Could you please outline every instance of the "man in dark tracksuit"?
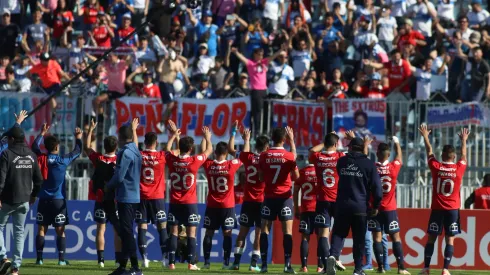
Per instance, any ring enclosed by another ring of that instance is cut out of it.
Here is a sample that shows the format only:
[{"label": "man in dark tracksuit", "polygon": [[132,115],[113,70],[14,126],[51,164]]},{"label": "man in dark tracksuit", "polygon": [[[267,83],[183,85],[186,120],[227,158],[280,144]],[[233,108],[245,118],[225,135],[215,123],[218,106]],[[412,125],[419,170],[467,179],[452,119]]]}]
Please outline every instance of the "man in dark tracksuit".
[{"label": "man in dark tracksuit", "polygon": [[[21,264],[24,245],[24,229],[26,217],[29,210],[30,205],[35,202],[38,193],[41,187],[43,180],[36,156],[25,143],[25,136],[23,130],[17,126],[13,126],[5,135],[8,139],[8,148],[0,155],[0,255],[1,261],[0,274],[6,274],[11,266],[11,274],[17,274]],[[10,216],[12,217],[14,240],[11,250],[13,257],[13,264],[8,259],[4,239],[4,231]]]},{"label": "man in dark tracksuit", "polygon": [[[347,237],[350,229],[352,229],[353,241],[353,253],[355,266],[354,275],[360,275],[365,273],[362,270],[362,261],[364,254],[365,238],[367,227],[368,203],[372,197],[371,215],[376,216],[382,197],[382,188],[380,178],[374,162],[363,153],[365,145],[365,141],[360,138],[355,138],[350,142],[348,154],[338,160],[337,169],[339,176],[336,210],[333,229],[332,248],[339,247],[339,252],[342,246],[342,240]],[[335,264],[337,259],[333,256],[330,256],[327,261],[326,275],[336,275]]]},{"label": "man in dark tracksuit", "polygon": [[119,232],[122,244],[122,253],[120,261],[119,259],[120,266],[110,274],[115,275],[127,274],[126,267],[129,258],[131,262],[131,267],[130,274],[141,275],[142,273],[139,268],[133,229],[133,222],[135,218],[135,212],[140,202],[140,174],[142,162],[142,157],[138,148],[134,141],[137,138],[136,131],[138,123],[135,118],[131,126],[127,125],[119,127],[119,144],[120,150],[117,155],[116,167],[113,176],[106,186],[106,193],[115,189],[115,198],[117,202],[120,229]]}]

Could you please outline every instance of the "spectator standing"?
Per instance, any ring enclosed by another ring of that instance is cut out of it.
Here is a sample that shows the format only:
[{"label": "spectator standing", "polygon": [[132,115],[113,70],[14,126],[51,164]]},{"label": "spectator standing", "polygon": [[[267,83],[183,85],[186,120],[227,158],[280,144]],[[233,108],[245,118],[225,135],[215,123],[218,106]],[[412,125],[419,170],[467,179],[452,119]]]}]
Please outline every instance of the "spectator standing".
[{"label": "spectator standing", "polygon": [[250,91],[253,121],[254,129],[254,135],[258,135],[262,131],[261,126],[263,115],[264,101],[267,95],[267,72],[270,62],[282,54],[285,54],[284,51],[280,51],[268,58],[264,58],[264,50],[261,48],[257,48],[253,50],[253,57],[251,60],[246,58],[245,56],[238,52],[236,48],[232,48],[231,50],[247,68],[248,75],[250,76],[250,85],[251,91]]},{"label": "spectator standing", "polygon": [[53,40],[56,45],[60,45],[61,39],[63,35],[66,31],[64,31],[68,29],[70,33],[68,34],[71,36],[73,29],[71,27],[74,21],[73,13],[69,9],[67,5],[66,0],[59,0],[59,4],[55,10],[53,14]]},{"label": "spectator standing", "polygon": [[150,6],[150,0],[134,0],[134,6],[133,21],[135,25],[135,26],[139,26],[144,22],[146,21],[146,17],[147,17]]},{"label": "spectator standing", "polygon": [[289,83],[292,83],[294,80],[294,72],[292,67],[288,65],[288,59],[287,54],[288,53],[284,52],[277,57],[277,61],[272,61],[268,73],[268,84],[269,98],[277,98],[282,99],[288,94],[290,87]]},{"label": "spectator standing", "polygon": [[[3,14],[8,13],[11,17],[11,19],[12,23],[18,25],[16,26],[21,26],[22,21],[22,17],[21,12],[23,11],[27,11],[22,7],[23,3],[22,1],[13,0],[15,1],[0,1],[0,12]],[[31,12],[32,14],[32,10],[31,8]]]},{"label": "spectator standing", "polygon": [[448,27],[453,24],[455,20],[454,8],[456,1],[457,0],[438,0],[437,7],[437,14],[439,18],[439,23],[445,27]]},{"label": "spectator standing", "polygon": [[41,21],[42,17],[42,12],[40,9],[36,9],[33,13],[33,23],[27,26],[23,35],[22,46],[24,52],[29,53],[31,52],[31,49],[35,48],[36,42],[40,42],[42,45],[45,51],[48,49],[49,35],[50,30],[49,30],[48,26]]},{"label": "spectator standing", "polygon": [[269,43],[269,36],[268,32],[264,31],[262,27],[261,23],[259,19],[255,19],[253,23],[249,25],[245,33],[243,38],[246,45],[246,56],[251,58],[253,53],[255,49],[260,48],[266,50]]},{"label": "spectator standing", "polygon": [[264,27],[267,32],[272,32],[272,31],[277,29],[279,21],[280,22],[282,22],[282,16],[285,12],[284,7],[284,0],[261,0],[261,2],[263,6],[263,21]]},{"label": "spectator standing", "polygon": [[217,33],[218,26],[212,23],[213,17],[212,19],[213,14],[211,10],[205,10],[202,15],[202,20],[197,20],[194,16],[191,9],[187,9],[187,13],[192,23],[195,28],[196,36],[199,43],[206,43],[208,48],[208,55],[213,58],[217,56],[218,46],[218,41],[219,37]]},{"label": "spectator standing", "polygon": [[198,82],[197,87],[189,91],[188,96],[189,97],[199,99],[216,99],[217,97],[217,93],[212,89],[211,88],[209,84],[209,77],[206,75],[200,75],[199,78]]},{"label": "spectator standing", "polygon": [[238,14],[233,13],[226,16],[224,23],[218,30],[216,34],[220,36],[220,52],[222,56],[227,52],[229,43],[235,46],[240,42],[241,32],[248,28],[248,23],[237,15]]},{"label": "spectator standing", "polygon": [[[17,51],[20,40],[22,38],[19,26],[11,20],[12,16],[9,10],[5,9],[2,12],[2,18],[0,28],[0,48],[2,49],[2,53],[12,58],[14,57]],[[13,1],[16,2],[18,1]]]},{"label": "spectator standing", "polygon": [[414,29],[420,32],[425,38],[427,44],[422,50],[427,56],[434,41],[432,37],[432,25],[433,19],[437,20],[437,13],[433,4],[427,0],[417,0],[417,2],[409,7],[407,11],[408,15],[413,18],[413,23]]},{"label": "spectator standing", "polygon": [[[430,57],[426,59],[422,68],[418,68],[411,66],[411,70],[413,74],[416,79],[416,95],[415,100],[426,101],[430,100],[431,89],[432,67],[433,63],[433,59]],[[425,119],[425,111],[421,114],[420,114],[423,120]]]},{"label": "spectator standing", "polygon": [[20,92],[21,92],[21,86],[17,81],[15,78],[15,72],[12,66],[8,66],[5,71],[6,76],[6,80],[5,81],[3,84],[0,84],[0,91]]},{"label": "spectator standing", "polygon": [[469,41],[470,35],[474,32],[473,30],[469,28],[469,21],[467,15],[463,15],[458,17],[458,24],[457,28],[454,28],[444,29],[442,25],[438,23],[436,25],[437,30],[441,33],[445,35],[446,37],[451,38],[455,35],[456,32],[459,32],[460,39],[462,39],[466,41]]},{"label": "spectator standing", "polygon": [[121,26],[123,16],[127,13],[134,14],[135,10],[134,9],[134,0],[110,0],[109,3],[109,10],[110,10],[114,13],[115,17],[115,21],[114,21],[117,26]]},{"label": "spectator standing", "polygon": [[[57,61],[51,59],[51,55],[48,53],[43,53],[40,57],[41,62],[33,67],[28,73],[28,78],[34,83],[38,85],[42,88],[41,92],[47,93],[48,95],[60,92],[62,78],[63,79],[67,80],[71,78],[64,72],[60,66]],[[50,104],[52,111],[52,117],[55,117],[57,103],[55,97],[50,99]],[[41,84],[37,84],[39,79],[40,83]]]},{"label": "spectator standing", "polygon": [[224,24],[227,15],[233,14],[236,6],[236,0],[213,0],[212,2],[211,9],[213,13],[216,17],[216,23],[218,27],[220,27]]},{"label": "spectator standing", "polygon": [[150,39],[146,36],[142,36],[142,37],[138,39],[138,46],[135,53],[135,56],[138,62],[147,64],[147,66],[151,68],[157,64],[157,56],[152,48],[149,47],[149,43],[148,39]]},{"label": "spectator standing", "polygon": [[482,8],[482,0],[472,0],[471,3],[471,10],[467,15],[469,22],[469,27],[472,29],[478,30],[486,24],[488,19],[490,15],[490,13]]},{"label": "spectator standing", "polygon": [[191,68],[191,74],[194,79],[194,77],[198,77],[201,75],[207,75],[209,71],[213,66],[214,68],[214,58],[208,55],[208,45],[205,43],[201,43],[198,48],[198,52],[196,56],[191,58],[189,61]]},{"label": "spectator standing", "polygon": [[111,47],[111,39],[115,37],[114,31],[107,19],[106,14],[103,12],[99,12],[97,18],[97,23],[93,25],[93,27],[92,31],[88,33],[96,47]]},{"label": "spectator standing", "polygon": [[102,103],[122,97],[126,95],[125,82],[126,76],[126,72],[131,61],[131,57],[127,56],[126,60],[121,60],[113,51],[108,56],[109,60],[104,62],[103,65],[107,71],[108,83],[108,90],[104,93],[94,99],[93,104],[94,110],[98,110]]},{"label": "spectator standing", "polygon": [[115,190],[120,224],[119,232],[122,243],[122,253],[120,261],[120,265],[113,274],[127,274],[125,269],[129,258],[131,263],[130,274],[142,274],[139,268],[138,260],[136,252],[136,243],[134,238],[133,223],[140,199],[140,176],[142,161],[142,157],[138,148],[134,141],[138,139],[136,132],[138,125],[138,119],[134,119],[131,126],[125,125],[120,127],[118,137],[120,150],[117,155],[117,159],[114,174],[110,181],[107,183],[106,188],[110,190]]},{"label": "spectator standing", "polygon": [[391,52],[393,48],[393,41],[397,34],[397,30],[398,26],[395,18],[391,14],[391,10],[390,6],[383,6],[381,11],[382,16],[377,22],[378,28],[379,26],[378,33],[379,43],[382,48],[387,52]]},{"label": "spectator standing", "polygon": [[406,60],[402,59],[401,53],[397,50],[393,50],[391,53],[391,61],[383,64],[375,63],[368,60],[364,60],[364,65],[372,67],[376,69],[382,69],[384,68],[388,70],[389,83],[390,87],[389,88],[391,92],[399,92],[408,93],[410,92],[410,88],[408,84],[410,80],[411,73],[410,64]]},{"label": "spectator standing", "polygon": [[415,30],[413,30],[413,24],[412,20],[408,19],[405,19],[401,29],[392,44],[396,44],[398,49],[401,49],[403,45],[407,42],[414,44],[414,43],[419,47],[423,47],[427,45],[427,41],[425,41],[425,37],[419,32]]},{"label": "spectator standing", "polygon": [[228,74],[227,70],[223,67],[224,61],[222,57],[219,56],[215,58],[214,67],[210,69],[208,73],[210,77],[210,85],[211,89],[215,92],[216,96],[220,98],[225,96],[224,95],[225,80]]},{"label": "spectator standing", "polygon": [[283,22],[287,29],[289,29],[295,25],[295,22],[299,17],[301,24],[307,24],[311,23],[311,15],[308,10],[306,10],[303,3],[299,0],[292,0],[289,5],[286,13],[284,16]]},{"label": "spectator standing", "polygon": [[[122,23],[120,27],[118,28],[117,33],[117,40],[121,41],[121,40],[127,36],[135,30],[131,25],[131,13],[127,13],[122,16]],[[127,47],[136,48],[138,40],[138,38],[137,34],[134,34],[134,35],[122,44],[121,43],[121,47]]]},{"label": "spectator standing", "polygon": [[353,85],[353,90],[361,96],[365,98],[385,98],[386,94],[381,84],[381,73],[375,72],[369,77],[367,76],[359,78]]},{"label": "spectator standing", "polygon": [[[161,99],[160,90],[158,86],[153,83],[153,72],[142,66],[135,69],[127,78],[125,82],[126,86],[131,87],[135,87],[137,94],[142,97],[155,98]],[[133,81],[136,75],[143,75],[143,84],[136,83]]]},{"label": "spectator standing", "polygon": [[463,59],[467,61],[465,73],[465,79],[462,88],[460,98],[463,102],[477,101],[481,101],[486,98],[490,98],[490,87],[489,83],[490,75],[490,66],[488,62],[483,59],[483,53],[481,47],[474,48],[472,49],[473,57],[469,57],[462,52],[460,44],[458,50],[458,57]]},{"label": "spectator standing", "polygon": [[[21,111],[17,119],[17,125],[11,128],[5,135],[8,139],[8,148],[0,155],[0,256],[2,259],[2,268],[0,272],[7,274],[9,268],[11,268],[11,274],[18,275],[21,264],[24,245],[24,230],[25,222],[30,206],[34,203],[43,182],[43,178],[41,174],[36,155],[29,149],[25,143],[25,136],[23,130],[19,127],[25,117],[27,117],[27,111]],[[13,264],[8,260],[4,237],[5,228],[10,217],[12,217],[13,232],[14,240],[11,252],[13,255]]]},{"label": "spectator standing", "polygon": [[104,9],[100,4],[98,0],[86,0],[83,5],[82,7],[80,4],[80,0],[77,0],[76,3],[77,4],[78,16],[82,16],[83,17],[84,35],[85,35],[90,31],[93,29],[93,25],[97,23],[99,13],[103,13]]},{"label": "spectator standing", "polygon": [[[315,44],[313,39],[308,29],[305,31],[297,32],[290,36],[289,41],[289,48],[291,51],[291,55],[294,74],[295,79],[300,78],[303,74],[306,70],[306,72],[310,70],[311,63],[316,55],[313,50]],[[293,46],[294,41],[296,41],[296,45]]]},{"label": "spectator standing", "polygon": [[14,66],[15,76],[16,81],[18,82],[21,88],[21,92],[29,92],[31,89],[31,82],[29,78],[27,77],[27,73],[29,72],[32,67],[32,62],[29,56],[22,56],[18,62],[21,64],[19,65]]}]

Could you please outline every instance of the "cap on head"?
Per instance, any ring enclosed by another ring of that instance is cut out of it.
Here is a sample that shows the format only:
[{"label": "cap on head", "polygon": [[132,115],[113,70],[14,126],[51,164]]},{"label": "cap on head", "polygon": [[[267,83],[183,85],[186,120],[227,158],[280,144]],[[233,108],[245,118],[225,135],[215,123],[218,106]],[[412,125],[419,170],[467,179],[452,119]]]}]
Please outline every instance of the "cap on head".
[{"label": "cap on head", "polygon": [[4,8],[2,12],[2,16],[10,16],[11,14],[9,9],[5,8]]},{"label": "cap on head", "polygon": [[122,17],[123,19],[127,19],[131,20],[131,14],[129,13],[125,13]]},{"label": "cap on head", "polygon": [[381,81],[381,74],[377,72],[374,72],[371,76],[371,80],[376,80]]},{"label": "cap on head", "polygon": [[482,0],[472,0],[471,2],[472,6],[474,4],[482,5],[483,4]]},{"label": "cap on head", "polygon": [[413,21],[412,20],[407,18],[407,19],[404,20],[404,24],[408,25],[413,26]]},{"label": "cap on head", "polygon": [[207,43],[203,43],[199,44],[199,49],[208,49],[208,47]]},{"label": "cap on head", "polygon": [[44,53],[40,55],[40,60],[43,61],[49,61],[51,57],[49,53],[47,52]]},{"label": "cap on head", "polygon": [[213,15],[212,11],[210,10],[206,10],[201,14],[204,16],[208,17],[212,17]]},{"label": "cap on head", "polygon": [[371,17],[363,15],[362,15],[359,20],[361,21],[370,22],[371,22]]}]

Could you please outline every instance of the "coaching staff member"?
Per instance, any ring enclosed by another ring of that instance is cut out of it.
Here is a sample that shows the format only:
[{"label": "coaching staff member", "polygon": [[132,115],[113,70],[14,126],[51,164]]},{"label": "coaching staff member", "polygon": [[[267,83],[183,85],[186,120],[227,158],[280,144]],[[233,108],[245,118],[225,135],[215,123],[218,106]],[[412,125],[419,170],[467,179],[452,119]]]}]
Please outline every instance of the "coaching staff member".
[{"label": "coaching staff member", "polygon": [[[37,157],[25,143],[25,136],[23,131],[20,127],[14,126],[4,135],[8,138],[9,147],[0,155],[0,257],[3,259],[1,263],[1,274],[6,274],[11,266],[11,274],[17,274],[21,264],[24,245],[24,227],[27,214],[29,210],[29,205],[35,202],[37,194],[39,191],[43,182],[43,178],[37,161]],[[11,252],[13,253],[13,265],[7,258],[7,251],[5,246],[4,237],[5,228],[10,216],[12,216],[14,237],[14,244]]]},{"label": "coaching staff member", "polygon": [[139,268],[133,229],[133,222],[135,218],[135,212],[140,202],[140,174],[142,163],[142,157],[138,148],[133,138],[137,139],[136,130],[138,126],[138,120],[134,119],[131,126],[125,124],[119,128],[119,133],[118,138],[120,150],[117,155],[117,159],[114,174],[110,181],[106,184],[108,189],[115,189],[120,228],[119,233],[122,243],[122,253],[120,261],[120,265],[111,275],[127,274],[125,269],[129,258],[131,262],[131,268],[130,273],[136,275],[143,274]]},{"label": "coaching staff member", "polygon": [[[371,215],[376,216],[382,197],[382,190],[380,178],[374,162],[366,157],[365,152],[370,142],[369,138],[353,138],[349,145],[349,152],[338,160],[337,169],[339,176],[338,189],[336,205],[335,221],[333,229],[332,249],[340,252],[343,241],[347,236],[350,229],[352,229],[353,241],[353,254],[355,266],[354,275],[359,275],[364,274],[362,270],[362,261],[364,254],[365,238],[367,227],[368,203],[372,197],[371,211]],[[327,261],[326,275],[335,275],[336,257],[330,256]]]}]

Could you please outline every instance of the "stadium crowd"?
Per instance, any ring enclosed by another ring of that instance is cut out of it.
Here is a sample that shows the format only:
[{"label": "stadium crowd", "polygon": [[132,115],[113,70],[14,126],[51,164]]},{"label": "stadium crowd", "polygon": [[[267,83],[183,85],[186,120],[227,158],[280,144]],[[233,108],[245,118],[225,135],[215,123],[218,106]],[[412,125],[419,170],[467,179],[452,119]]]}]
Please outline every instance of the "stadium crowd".
[{"label": "stadium crowd", "polygon": [[[295,87],[292,99],[326,101],[331,98],[359,97],[382,98],[398,90],[408,98],[426,101],[436,92],[443,92],[450,101],[462,102],[485,99],[490,96],[489,75],[489,12],[482,7],[482,0],[461,1],[441,0],[436,4],[427,0],[389,1],[357,1],[325,0],[318,2],[294,0],[290,1],[208,0],[195,9],[189,9],[184,1],[176,1],[170,13],[153,20],[149,27],[131,37],[103,62],[77,80],[88,85],[88,94],[95,96],[94,107],[108,100],[134,93],[147,97],[161,97],[164,104],[170,104],[176,96],[203,98],[219,98],[237,95],[251,95],[253,104],[259,107],[265,98],[284,98]],[[1,2],[0,48],[2,48],[0,66],[0,90],[27,92],[34,86],[36,91],[51,93],[63,80],[67,80],[82,70],[106,49],[114,45],[151,17],[152,0],[53,0],[31,1],[12,0]]]}]

